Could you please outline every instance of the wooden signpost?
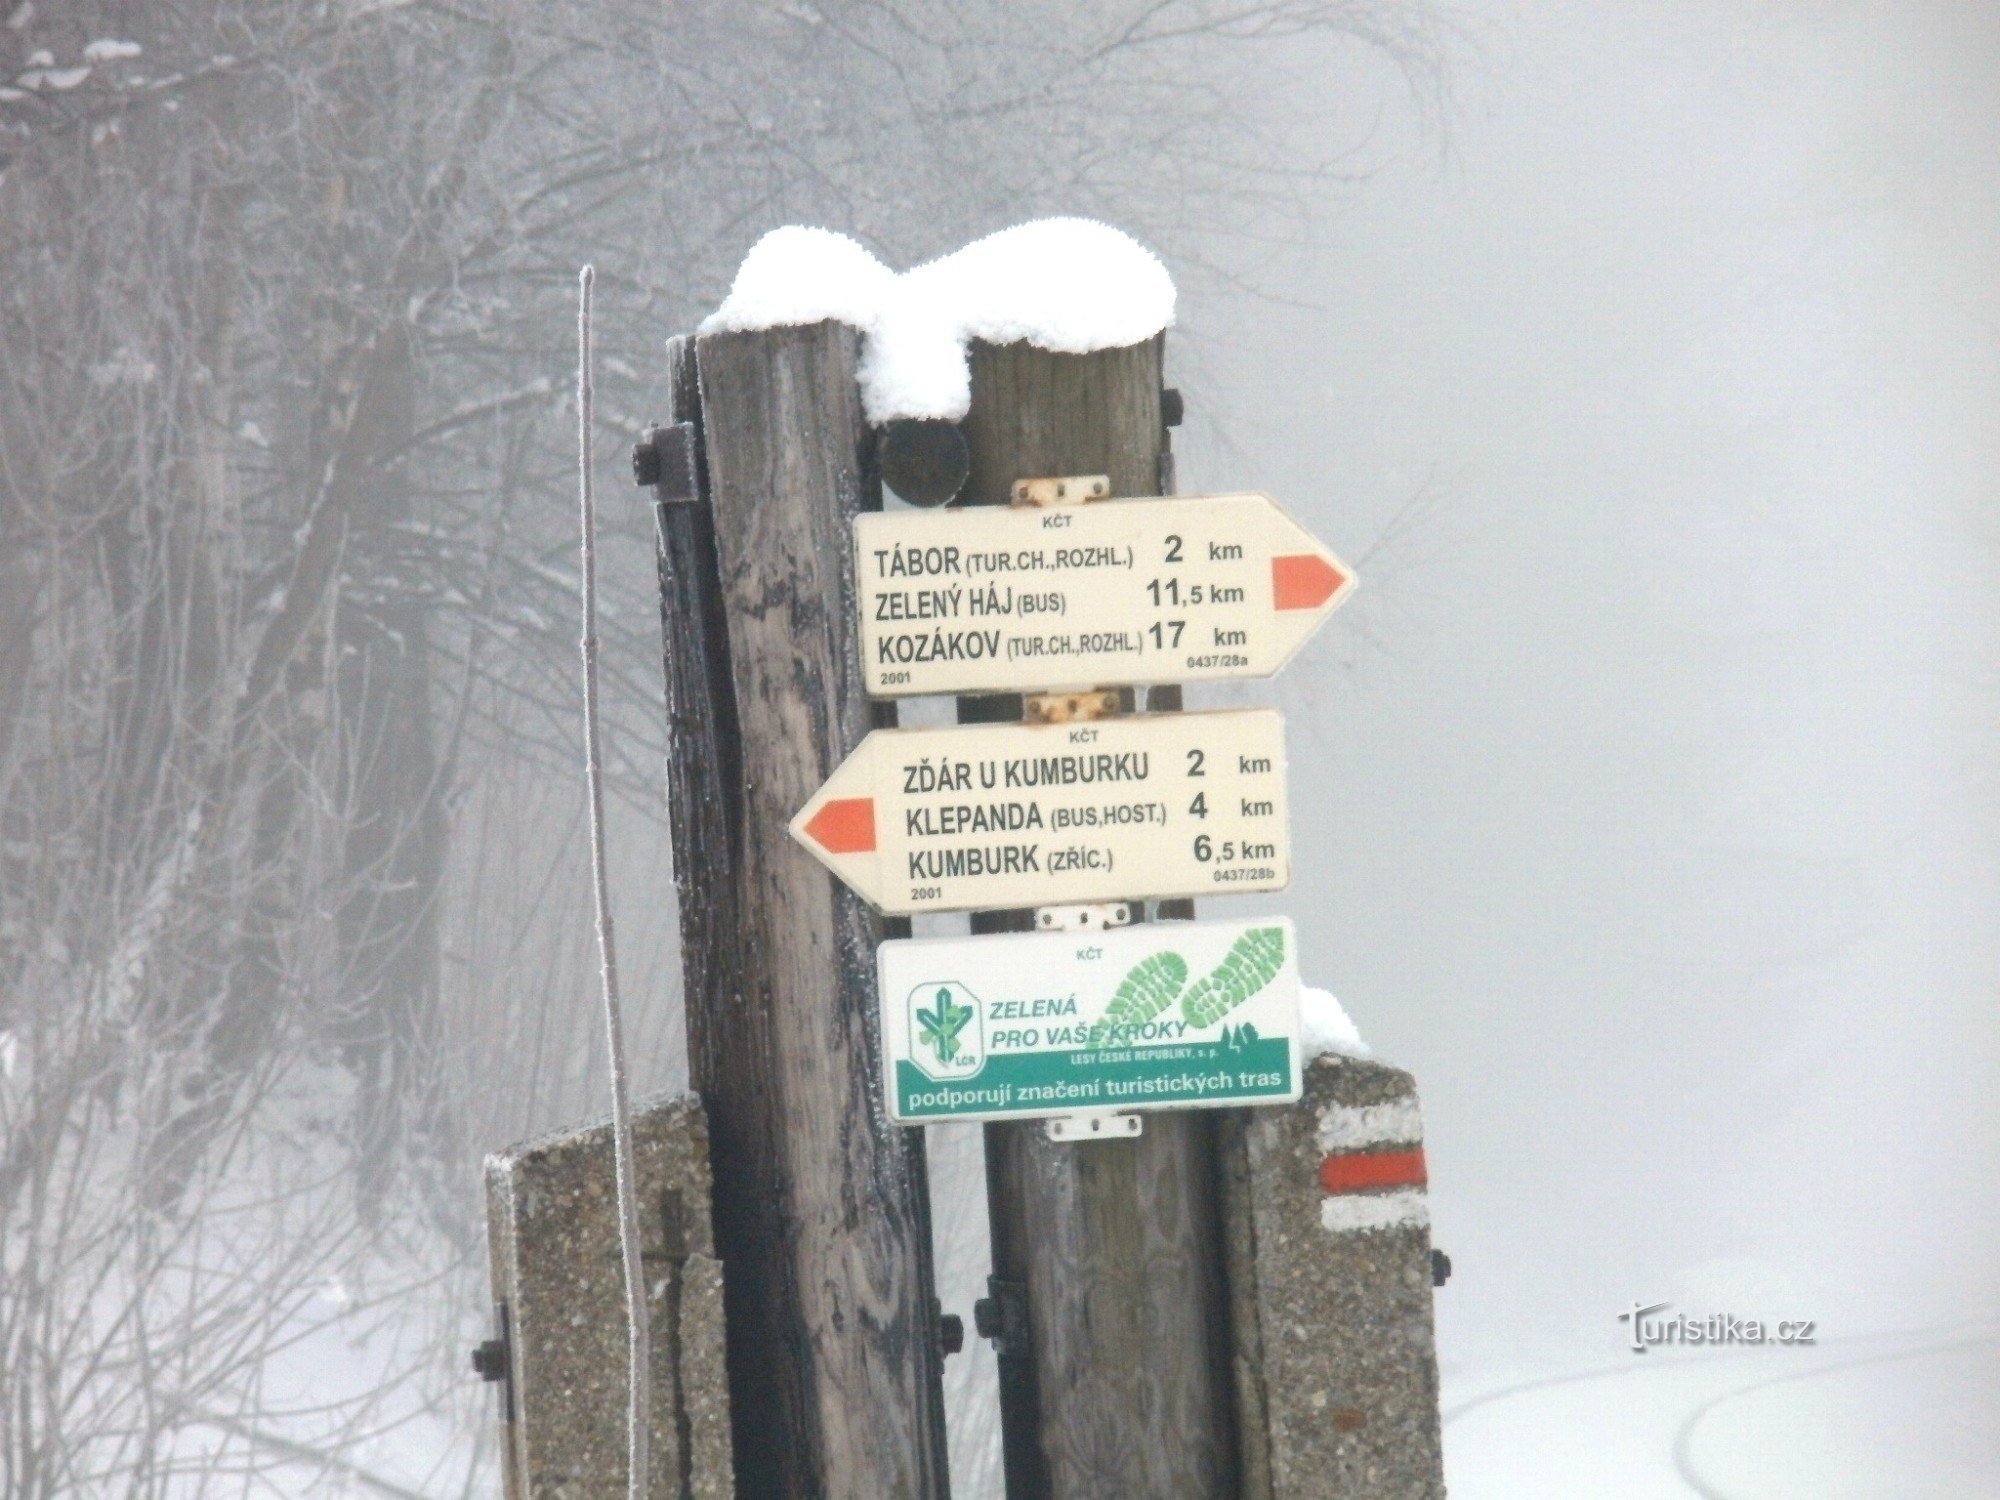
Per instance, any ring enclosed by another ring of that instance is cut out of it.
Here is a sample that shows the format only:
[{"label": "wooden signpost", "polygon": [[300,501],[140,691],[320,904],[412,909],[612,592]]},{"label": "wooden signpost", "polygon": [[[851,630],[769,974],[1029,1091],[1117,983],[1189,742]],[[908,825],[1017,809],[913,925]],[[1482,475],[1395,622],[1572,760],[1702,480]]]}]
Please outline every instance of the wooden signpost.
[{"label": "wooden signpost", "polygon": [[[1213,1107],[1299,1097],[1295,934],[1284,919],[1194,922],[1191,897],[1283,889],[1291,872],[1282,720],[1268,709],[1182,714],[1179,681],[1269,675],[1352,590],[1352,572],[1260,493],[1171,499],[1158,340],[1082,356],[974,343],[962,504],[948,513],[879,513],[878,446],[858,411],[856,332],[831,324],[707,336],[675,347],[675,426],[651,434],[640,467],[657,492],[672,750],[670,773],[692,1074],[712,1128],[716,1249],[724,1263],[735,1470],[746,1494],[940,1500],[945,1490],[940,1369],[920,1120],[985,1118],[994,1293],[978,1321],[998,1347],[1009,1500],[1220,1500],[1241,1490]],[[957,728],[898,730],[891,697],[959,693]],[[903,914],[971,910],[971,937],[912,942]],[[1109,930],[1027,934],[1075,919]]]},{"label": "wooden signpost", "polygon": [[[985,1331],[994,1338],[999,1375],[1004,1465],[1009,1500],[1138,1500],[1154,1496],[1224,1497],[1236,1493],[1239,1474],[1219,1211],[1221,1187],[1213,1111],[1169,1111],[1148,1116],[1144,1134],[1097,1143],[1061,1145],[1036,1121],[988,1123],[985,1130],[992,1273]],[[1013,504],[1019,480],[1104,475],[1108,495],[1146,495],[1171,486],[1160,338],[1140,344],[1078,356],[1052,353],[1021,344],[971,346],[972,405],[963,425],[971,459],[959,519]],[[960,697],[960,722],[1016,721],[1035,705],[1019,696]],[[1036,925],[1032,911],[974,912],[974,934],[1025,930]],[[1145,709],[1179,710],[1179,687],[1157,686],[1143,692]],[[1141,917],[1192,916],[1192,903],[1175,901],[1143,910]],[[1121,695],[1099,700],[1098,712],[1118,711]]]},{"label": "wooden signpost", "polygon": [[684,966],[690,1076],[707,1113],[713,1159],[715,1247],[723,1263],[735,1476],[742,1494],[781,1500],[941,1500],[947,1490],[939,1340],[922,1135],[890,1123],[880,1106],[873,951],[895,929],[798,852],[780,831],[793,810],[884,715],[868,703],[854,667],[849,521],[878,500],[856,382],[860,335],[835,323],[708,336],[675,348],[675,422],[654,440],[671,754],[670,801]]},{"label": "wooden signpost", "polygon": [[1290,877],[1282,720],[1270,710],[1113,718],[1087,723],[993,725],[871,732],[790,823],[794,838],[884,913],[896,914],[1282,889]]},{"label": "wooden signpost", "polygon": [[1270,676],[1353,590],[1353,572],[1262,493],[1038,504],[1041,492],[1024,482],[1017,504],[966,511],[878,513],[856,519],[855,533],[862,651],[871,696],[1045,690],[1106,683],[1135,684]]}]

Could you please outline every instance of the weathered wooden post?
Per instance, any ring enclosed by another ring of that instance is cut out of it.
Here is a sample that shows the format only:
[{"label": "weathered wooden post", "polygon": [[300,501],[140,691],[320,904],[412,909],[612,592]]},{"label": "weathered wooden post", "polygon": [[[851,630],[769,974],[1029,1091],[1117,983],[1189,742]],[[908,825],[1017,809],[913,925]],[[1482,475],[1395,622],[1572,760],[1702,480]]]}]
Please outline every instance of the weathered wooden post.
[{"label": "weathered wooden post", "polygon": [[[1253,1233],[1226,1234],[1216,1109],[1301,1097],[1297,936],[1284,917],[1193,921],[1192,895],[1282,890],[1290,869],[1283,720],[1269,709],[1182,715],[1179,680],[1271,675],[1342,599],[1353,574],[1263,493],[1172,499],[1160,330],[1171,321],[1172,283],[1145,250],[1102,225],[1057,220],[1002,233],[901,280],[825,231],[778,230],[747,259],[715,332],[677,350],[676,425],[641,448],[642,480],[658,486],[673,747],[671,770],[692,1068],[714,1132],[716,1242],[726,1267],[736,1468],[748,1494],[888,1496],[943,1493],[940,1356],[919,1138],[890,1122],[986,1119],[994,1276],[977,1321],[1000,1347],[1009,1500],[1235,1497],[1252,1475],[1285,1466],[1263,1402],[1240,1407],[1260,1432],[1240,1441],[1238,1394],[1266,1320],[1232,1329],[1224,1261],[1255,1254]],[[959,727],[887,732],[896,710],[868,697],[959,694]],[[907,498],[934,504],[958,492],[970,512],[876,514],[878,455]],[[828,322],[765,326],[832,307],[868,325],[869,434],[857,385],[859,332]],[[974,937],[912,940],[894,916],[971,911]]]},{"label": "weathered wooden post", "polygon": [[920,1132],[889,1125],[883,1112],[872,962],[886,923],[785,838],[786,820],[874,724],[893,721],[894,709],[870,710],[858,667],[850,519],[880,502],[855,376],[859,334],[842,324],[711,334],[677,346],[674,414],[688,429],[659,436],[660,548],[671,735],[670,792],[684,955],[691,1077],[708,1113],[714,1162],[716,1246],[724,1265],[736,1477],[744,1496],[930,1500],[946,1493],[939,1347]]},{"label": "weathered wooden post", "polygon": [[[994,1292],[985,1323],[999,1338],[1004,1452],[1010,1500],[1102,1500],[1233,1496],[1237,1489],[1213,1123],[1204,1112],[1153,1112],[1135,1138],[1071,1143],[1052,1142],[1040,1121],[988,1124],[986,1133]],[[1147,496],[1163,492],[1162,338],[1085,355],[1051,353],[1026,344],[972,346],[972,405],[963,425],[972,457],[962,505],[1008,504],[1017,479],[1105,474],[1113,496]],[[1021,717],[1020,697],[961,698],[962,723]],[[975,913],[974,932],[1028,931],[1032,911]],[[1178,688],[1153,688],[1149,708],[1180,708]],[[1192,903],[1172,902],[1161,915],[1190,916]]]}]

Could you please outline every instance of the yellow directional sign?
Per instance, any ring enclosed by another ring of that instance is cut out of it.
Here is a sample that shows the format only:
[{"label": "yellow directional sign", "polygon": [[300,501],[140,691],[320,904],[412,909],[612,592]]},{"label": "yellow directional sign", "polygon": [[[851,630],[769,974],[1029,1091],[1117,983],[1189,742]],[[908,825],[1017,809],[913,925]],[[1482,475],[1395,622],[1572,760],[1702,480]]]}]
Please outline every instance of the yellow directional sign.
[{"label": "yellow directional sign", "polygon": [[1268,676],[1277,671],[1354,587],[1353,572],[1287,515],[1270,496],[1256,493],[1120,500],[1043,508],[1002,506],[863,514],[853,522],[867,691],[876,696],[1027,690]]},{"label": "yellow directional sign", "polygon": [[1281,889],[1288,883],[1290,862],[1282,717],[1272,710],[1246,710],[1130,717],[1054,725],[1005,724],[871,732],[790,823],[791,835],[873,905],[888,913],[1024,907],[1128,898],[1171,898]]}]

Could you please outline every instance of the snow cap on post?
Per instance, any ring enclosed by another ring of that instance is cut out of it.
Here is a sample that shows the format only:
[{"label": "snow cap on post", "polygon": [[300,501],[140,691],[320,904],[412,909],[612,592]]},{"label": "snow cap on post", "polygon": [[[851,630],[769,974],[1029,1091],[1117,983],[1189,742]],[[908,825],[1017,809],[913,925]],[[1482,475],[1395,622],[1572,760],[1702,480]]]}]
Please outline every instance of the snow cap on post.
[{"label": "snow cap on post", "polygon": [[1139,343],[1172,325],[1176,290],[1160,259],[1131,237],[1103,223],[1079,218],[1054,218],[1015,225],[898,276],[847,235],[791,225],[768,233],[750,249],[722,306],[701,325],[702,333],[748,330],[835,320],[860,328],[865,340],[860,376],[867,418],[878,425],[897,418],[961,419],[971,404],[966,347],[974,338],[992,343],[1027,342],[1056,353],[1085,353]]},{"label": "snow cap on post", "polygon": [[1356,1026],[1336,997],[1328,991],[1308,985],[1300,985],[1300,1034],[1301,1050],[1307,1060],[1327,1055],[1366,1060],[1373,1058],[1373,1050],[1362,1038]]}]

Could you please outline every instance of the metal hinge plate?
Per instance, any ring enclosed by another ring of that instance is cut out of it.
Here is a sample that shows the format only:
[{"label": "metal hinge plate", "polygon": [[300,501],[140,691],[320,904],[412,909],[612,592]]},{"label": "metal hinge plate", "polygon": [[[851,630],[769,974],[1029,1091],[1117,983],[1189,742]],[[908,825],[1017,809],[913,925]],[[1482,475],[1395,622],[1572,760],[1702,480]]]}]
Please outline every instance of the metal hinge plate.
[{"label": "metal hinge plate", "polygon": [[1137,1137],[1143,1133],[1143,1116],[1136,1114],[1105,1112],[1091,1112],[1050,1118],[1044,1121],[1047,1138],[1053,1142],[1062,1143],[1108,1140]]},{"label": "metal hinge plate", "polygon": [[1012,487],[1012,504],[1017,507],[1047,508],[1055,506],[1079,504],[1107,498],[1110,493],[1110,478],[1105,475],[1087,475],[1026,479],[1016,480]]}]

